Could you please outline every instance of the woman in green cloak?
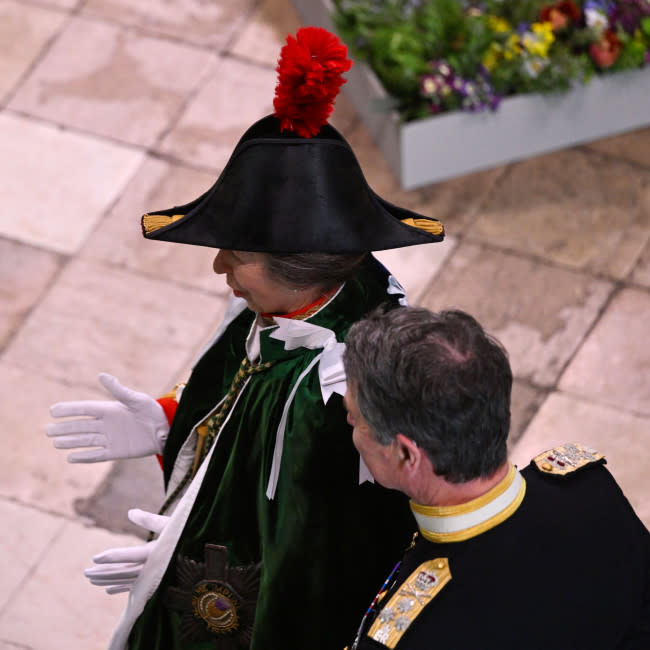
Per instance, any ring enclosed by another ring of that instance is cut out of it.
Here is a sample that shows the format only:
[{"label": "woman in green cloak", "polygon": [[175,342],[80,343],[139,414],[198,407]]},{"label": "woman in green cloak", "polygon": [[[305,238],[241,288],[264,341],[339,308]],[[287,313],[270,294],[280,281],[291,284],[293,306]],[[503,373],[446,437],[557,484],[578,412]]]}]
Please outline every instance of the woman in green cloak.
[{"label": "woman in green cloak", "polygon": [[386,202],[371,190],[347,141],[326,121],[343,72],[350,67],[343,44],[323,29],[304,28],[282,48],[274,114],[259,120],[244,134],[214,186],[190,204],[145,214],[141,221],[145,238],[218,248],[213,270],[225,276],[234,293],[223,323],[198,360],[186,385],[160,401],[126,388],[108,374],[99,377],[116,402],[70,402],[51,407],[54,417],[85,415],[86,419],[56,421],[48,430],[58,448],[95,447],[71,454],[76,463],[161,453],[167,497],[160,515],[131,510],[130,519],[159,534],[146,545],[100,553],[87,576],[110,592],[130,589],[129,604],[110,642],[111,650],[246,648],[260,650],[340,648],[353,634],[359,611],[365,609],[392,560],[408,545],[413,526],[408,505],[401,495],[376,485],[353,446],[342,398],[346,386],[341,357],[348,328],[381,303],[404,304],[402,286],[371,256],[371,251],[443,240],[441,223]]}]

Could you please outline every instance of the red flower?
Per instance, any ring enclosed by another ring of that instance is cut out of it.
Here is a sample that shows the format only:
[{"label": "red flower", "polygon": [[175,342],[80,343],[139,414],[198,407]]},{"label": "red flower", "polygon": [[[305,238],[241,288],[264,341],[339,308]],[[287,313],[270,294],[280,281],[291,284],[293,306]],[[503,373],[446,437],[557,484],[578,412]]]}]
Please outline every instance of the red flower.
[{"label": "red flower", "polygon": [[621,43],[615,33],[607,29],[603,34],[600,42],[592,44],[589,49],[589,53],[594,62],[602,69],[611,67],[618,58],[620,54],[621,47]]},{"label": "red flower", "polygon": [[552,5],[548,5],[542,8],[540,12],[540,22],[551,22],[554,33],[564,30],[571,24],[577,24],[581,18],[581,14],[580,10],[572,0],[563,0]]},{"label": "red flower", "polygon": [[281,130],[294,132],[303,137],[308,138],[316,135],[332,113],[334,100],[345,80],[341,74],[351,68],[353,62],[346,58],[347,48],[338,38],[323,28],[312,27],[298,29],[296,37],[288,36],[286,45],[282,48],[277,68],[278,78],[274,101],[275,116],[281,121]]}]

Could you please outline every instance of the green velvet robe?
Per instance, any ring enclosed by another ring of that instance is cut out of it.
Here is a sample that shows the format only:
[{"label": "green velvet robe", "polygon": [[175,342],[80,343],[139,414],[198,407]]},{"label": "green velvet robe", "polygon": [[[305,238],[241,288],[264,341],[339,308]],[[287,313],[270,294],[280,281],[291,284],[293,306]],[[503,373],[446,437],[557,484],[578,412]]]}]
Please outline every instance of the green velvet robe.
[{"label": "green velvet robe", "polygon": [[[359,456],[354,447],[341,396],[335,393],[324,405],[316,365],[299,385],[287,418],[281,466],[274,500],[266,496],[278,424],[287,398],[299,376],[320,351],[303,348],[284,350],[284,342],[269,337],[275,327],[261,331],[261,361],[275,361],[270,369],[252,376],[222,429],[203,482],[175,552],[202,562],[206,543],[226,545],[231,566],[262,562],[261,581],[250,648],[254,650],[341,649],[354,634],[356,625],[393,563],[410,541],[415,527],[405,496],[370,482],[359,484]],[[165,481],[169,480],[177,455],[193,426],[210,412],[227,391],[245,353],[245,341],[255,317],[247,308],[230,324],[222,336],[199,360],[183,392],[164,452]],[[340,343],[351,325],[381,303],[397,304],[398,295],[388,295],[388,272],[370,255],[355,279],[349,280],[336,297],[308,321],[334,331]],[[131,631],[128,647],[139,650],[220,648],[215,640],[189,643],[179,640],[180,613],[163,605],[163,593],[168,586],[177,584],[173,561]]]}]

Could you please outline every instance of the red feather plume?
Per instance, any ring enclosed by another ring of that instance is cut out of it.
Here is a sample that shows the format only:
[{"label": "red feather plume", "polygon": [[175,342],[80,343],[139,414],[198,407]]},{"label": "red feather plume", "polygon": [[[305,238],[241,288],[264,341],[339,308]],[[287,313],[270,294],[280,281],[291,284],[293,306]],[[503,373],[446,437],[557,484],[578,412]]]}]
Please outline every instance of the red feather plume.
[{"label": "red feather plume", "polygon": [[281,50],[277,68],[278,82],[275,91],[274,105],[275,115],[281,122],[281,130],[294,132],[300,136],[309,138],[317,134],[331,115],[335,98],[345,80],[341,74],[351,68],[353,62],[346,58],[347,48],[337,37],[326,30],[318,27],[306,27],[298,30],[295,38],[289,34],[286,45]]}]

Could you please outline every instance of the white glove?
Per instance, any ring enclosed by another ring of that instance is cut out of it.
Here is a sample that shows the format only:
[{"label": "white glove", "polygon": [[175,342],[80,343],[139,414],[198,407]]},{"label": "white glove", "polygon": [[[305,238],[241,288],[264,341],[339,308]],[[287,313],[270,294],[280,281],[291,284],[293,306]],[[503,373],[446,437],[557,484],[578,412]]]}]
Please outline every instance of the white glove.
[{"label": "white glove", "polygon": [[104,388],[118,401],[74,401],[57,403],[51,406],[50,413],[55,418],[77,416],[89,416],[83,419],[69,420],[49,424],[46,429],[47,436],[54,437],[54,448],[69,449],[83,447],[95,448],[68,454],[68,463],[91,463],[108,460],[142,457],[162,453],[169,430],[169,426],[166,415],[158,402],[146,394],[134,391],[120,384],[116,377],[101,372],[98,379]]},{"label": "white glove", "polygon": [[[136,546],[110,549],[93,557],[94,567],[84,570],[84,574],[92,584],[105,588],[107,594],[115,594],[130,590],[133,584],[138,577],[149,556],[157,543],[157,539],[150,542]],[[133,523],[156,533],[162,532],[170,518],[169,516],[155,514],[139,509],[128,510],[128,517]]]}]

